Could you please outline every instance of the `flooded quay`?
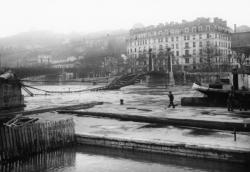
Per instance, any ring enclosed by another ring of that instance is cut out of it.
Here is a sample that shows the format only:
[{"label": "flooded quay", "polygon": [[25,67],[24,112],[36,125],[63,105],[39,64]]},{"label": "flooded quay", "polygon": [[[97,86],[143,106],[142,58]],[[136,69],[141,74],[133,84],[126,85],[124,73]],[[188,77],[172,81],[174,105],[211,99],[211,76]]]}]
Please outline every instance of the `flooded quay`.
[{"label": "flooded quay", "polygon": [[[11,171],[30,172],[28,171],[63,172],[70,171],[74,172],[87,171],[170,171],[178,172],[187,171],[248,171],[249,167],[245,165],[241,164],[187,157],[162,154],[140,152],[93,146],[82,145],[76,147],[59,150],[43,154],[34,155],[26,159],[0,165],[0,171],[6,172]],[[90,91],[76,93],[50,94],[44,94],[36,90],[31,91],[37,95],[31,97],[24,93],[26,106],[24,110],[33,110],[47,108],[51,108],[64,105],[72,105],[96,101],[104,103],[86,110],[88,111],[99,112],[112,112],[117,113],[136,114],[146,116],[153,116],[213,120],[238,121],[248,117],[246,116],[229,113],[223,108],[208,108],[184,107],[180,106],[180,100],[182,96],[200,96],[188,86],[168,87],[169,88],[157,87],[148,87],[140,85],[135,85],[122,88],[121,90],[92,92]],[[76,134],[88,134],[98,136],[106,136],[111,137],[147,139],[154,141],[175,142],[181,142],[191,144],[218,147],[222,146],[231,149],[239,148],[244,149],[248,149],[249,133],[239,133],[237,137],[238,142],[234,142],[230,131],[226,132],[193,128],[170,126],[152,124],[128,121],[122,121],[104,118],[80,117],[69,114],[59,114],[55,112],[50,112],[42,114],[37,114],[31,115],[42,118],[39,120],[52,120],[56,118],[62,119],[67,118],[73,118],[76,125]],[[95,86],[83,84],[81,85],[70,84],[65,85],[36,85],[37,88],[53,91],[53,90],[64,91],[69,89],[73,91],[88,88],[92,88]],[[178,105],[175,109],[167,108],[168,102],[168,98],[167,94],[170,89],[175,96],[175,100]],[[120,99],[124,99],[124,105],[120,105]]]},{"label": "flooded quay", "polygon": [[157,154],[149,154],[141,152],[119,150],[100,147],[84,146],[77,146],[70,148],[62,149],[55,151],[36,155],[29,157],[29,158],[0,165],[0,171],[3,172],[51,172],[80,172],[84,171],[89,172],[96,172],[100,171],[104,172],[117,171],[123,172],[140,171],[154,171],[163,172],[167,171],[176,172],[189,172],[193,171],[200,172],[233,172],[237,171],[244,172],[249,170],[249,167],[241,164],[228,163],[212,161],[209,160],[195,159],[183,157]]}]

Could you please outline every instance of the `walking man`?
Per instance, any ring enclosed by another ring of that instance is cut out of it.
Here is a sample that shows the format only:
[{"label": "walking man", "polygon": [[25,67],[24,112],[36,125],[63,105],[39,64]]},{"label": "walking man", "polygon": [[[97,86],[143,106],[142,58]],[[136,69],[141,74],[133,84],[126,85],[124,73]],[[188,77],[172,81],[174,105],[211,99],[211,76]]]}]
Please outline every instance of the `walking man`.
[{"label": "walking man", "polygon": [[169,92],[169,96],[168,94],[169,98],[169,103],[168,108],[170,108],[172,106],[174,109],[175,107],[173,100],[174,102],[174,96],[170,90]]}]

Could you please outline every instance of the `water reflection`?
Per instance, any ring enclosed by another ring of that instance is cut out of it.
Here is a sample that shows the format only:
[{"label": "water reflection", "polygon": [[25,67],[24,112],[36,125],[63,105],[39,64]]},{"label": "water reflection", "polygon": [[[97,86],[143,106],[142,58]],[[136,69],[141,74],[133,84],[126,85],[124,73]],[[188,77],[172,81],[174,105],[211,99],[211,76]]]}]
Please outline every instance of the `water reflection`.
[{"label": "water reflection", "polygon": [[2,164],[0,164],[0,172],[32,172],[45,171],[43,172],[50,171],[57,171],[57,169],[65,169],[76,166],[75,165],[75,163],[76,153],[70,149],[65,149],[63,150],[59,150],[47,153],[43,153],[30,157],[26,159],[18,160],[13,162]]},{"label": "water reflection", "polygon": [[126,151],[117,149],[113,149],[100,147],[84,146],[79,146],[81,147],[69,148],[48,153],[40,154],[29,158],[24,160],[21,160],[6,164],[0,166],[0,172],[33,172],[37,171],[46,172],[82,172],[80,171],[89,172],[97,172],[101,171],[104,172],[117,171],[122,172],[139,171],[157,171],[161,172],[165,171],[184,172],[190,171],[206,172],[210,171],[217,172],[229,172],[238,171],[240,172],[249,171],[249,168],[241,164],[228,163],[197,159],[175,156],[166,155],[158,154],[149,154],[141,152]]}]

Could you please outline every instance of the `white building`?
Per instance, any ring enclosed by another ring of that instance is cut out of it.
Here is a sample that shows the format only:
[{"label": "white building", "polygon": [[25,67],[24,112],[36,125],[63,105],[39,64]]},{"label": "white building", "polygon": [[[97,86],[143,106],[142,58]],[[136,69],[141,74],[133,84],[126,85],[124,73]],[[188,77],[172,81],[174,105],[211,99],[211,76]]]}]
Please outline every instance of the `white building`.
[{"label": "white building", "polygon": [[[150,26],[142,28],[132,29],[130,31],[129,37],[127,41],[127,53],[129,57],[135,61],[135,68],[141,63],[137,61],[144,58],[144,62],[141,64],[149,65],[148,55],[149,49],[152,49],[153,62],[156,70],[158,70],[160,65],[168,66],[164,64],[167,63],[167,57],[163,58],[159,58],[161,53],[164,57],[167,49],[170,48],[172,53],[174,57],[173,64],[182,65],[186,67],[196,68],[200,64],[204,63],[204,53],[208,52],[210,48],[214,51],[213,54],[214,57],[212,61],[215,63],[223,63],[231,53],[231,36],[230,29],[227,25],[227,22],[223,20],[218,18],[214,18],[212,22],[209,18],[198,18],[195,20],[190,22],[184,21],[181,23],[174,23],[160,24],[157,26]],[[167,70],[165,66],[165,70]]]},{"label": "white building", "polygon": [[48,65],[51,63],[52,56],[50,55],[39,55],[38,58],[38,62],[39,64]]}]

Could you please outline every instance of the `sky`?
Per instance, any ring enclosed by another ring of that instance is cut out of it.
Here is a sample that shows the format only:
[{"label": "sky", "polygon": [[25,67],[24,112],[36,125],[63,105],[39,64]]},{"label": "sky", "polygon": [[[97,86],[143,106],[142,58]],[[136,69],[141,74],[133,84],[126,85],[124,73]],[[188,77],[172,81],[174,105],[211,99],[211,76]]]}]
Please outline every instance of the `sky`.
[{"label": "sky", "polygon": [[0,0],[0,37],[8,36],[22,32],[38,30],[47,30],[62,33],[71,33],[73,32],[88,33],[96,32],[106,30],[131,29],[135,23],[141,23],[146,26],[149,25],[155,25],[172,21],[181,22],[183,19],[189,21],[193,20],[198,17],[210,17],[208,18],[218,17],[227,20],[229,26],[232,28],[234,24],[241,25],[250,25],[250,0],[168,0]]}]

